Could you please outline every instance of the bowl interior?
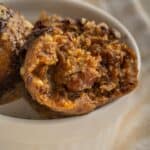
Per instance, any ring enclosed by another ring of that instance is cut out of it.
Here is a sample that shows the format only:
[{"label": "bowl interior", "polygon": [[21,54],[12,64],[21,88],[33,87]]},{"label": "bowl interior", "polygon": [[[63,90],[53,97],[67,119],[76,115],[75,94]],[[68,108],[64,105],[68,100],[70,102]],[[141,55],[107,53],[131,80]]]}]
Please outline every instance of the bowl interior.
[{"label": "bowl interior", "polygon": [[[116,28],[122,33],[123,37],[130,46],[131,47],[136,51],[138,58],[138,65],[140,71],[140,57],[139,53],[138,48],[133,38],[128,31],[122,24],[105,12],[88,4],[84,4],[79,2],[69,1],[62,1],[54,0],[48,1],[50,0],[43,0],[41,3],[41,0],[24,1],[22,0],[18,1],[16,0],[10,1],[12,0],[6,0],[8,1],[3,0],[5,4],[17,10],[18,10],[24,15],[32,22],[36,21],[42,10],[46,10],[49,14],[57,14],[63,16],[67,16],[75,18],[79,18],[84,17],[91,20],[95,20],[97,22],[106,22],[111,26]],[[24,99],[23,98],[14,102],[3,105],[0,106],[0,113],[5,115],[10,116],[21,118],[39,119],[38,115]],[[98,114],[98,111],[94,112]]]}]

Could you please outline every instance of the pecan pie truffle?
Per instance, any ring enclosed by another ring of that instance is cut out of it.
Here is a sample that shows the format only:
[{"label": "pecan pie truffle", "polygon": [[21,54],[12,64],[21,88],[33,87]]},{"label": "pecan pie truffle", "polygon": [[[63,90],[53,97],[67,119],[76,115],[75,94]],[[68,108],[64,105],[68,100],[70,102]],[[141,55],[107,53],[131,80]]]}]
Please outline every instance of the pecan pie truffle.
[{"label": "pecan pie truffle", "polygon": [[137,76],[138,72],[137,65],[137,58],[135,53],[123,40],[120,33],[116,30],[110,27],[105,23],[96,24],[94,21],[90,21],[83,18],[79,19],[64,18],[57,16],[43,16],[35,24],[31,38],[30,43],[27,47],[27,52],[25,61],[20,71],[26,87],[33,100],[46,107],[50,110],[63,116],[68,116],[85,114],[130,92],[137,86]]},{"label": "pecan pie truffle", "polygon": [[17,12],[13,10],[2,5],[0,5],[0,96],[1,96],[7,91],[14,88],[14,86],[16,82],[19,78],[19,67],[20,69],[19,59],[20,49],[23,44],[24,44],[26,36],[29,34],[32,28],[32,27],[31,23],[27,21],[24,17]]}]

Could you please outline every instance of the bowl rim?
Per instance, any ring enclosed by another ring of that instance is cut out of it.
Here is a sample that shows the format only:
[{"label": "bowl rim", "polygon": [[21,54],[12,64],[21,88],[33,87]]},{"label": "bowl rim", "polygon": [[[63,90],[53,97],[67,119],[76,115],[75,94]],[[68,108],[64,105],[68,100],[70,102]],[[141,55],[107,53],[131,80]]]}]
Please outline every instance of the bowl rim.
[{"label": "bowl rim", "polygon": [[[128,36],[135,51],[137,56],[138,70],[138,77],[140,76],[141,64],[141,58],[139,49],[137,44],[134,38],[130,32],[128,30],[120,21],[110,14],[104,10],[93,5],[87,2],[85,2],[77,0],[65,0],[61,1],[57,0],[53,0],[50,2],[57,3],[69,3],[69,4],[78,6],[83,7],[92,11],[94,11],[100,15],[104,16],[105,17],[113,22],[113,24],[117,26]],[[25,124],[23,123],[33,124],[33,122],[36,126],[38,124],[36,123],[41,124],[49,124],[50,121],[52,125],[58,122],[60,123],[60,122],[62,123],[74,120],[78,119],[78,117],[72,117],[59,119],[47,119],[43,120],[29,119],[13,117],[1,114],[0,115],[1,120],[8,122],[14,123],[18,123]],[[81,117],[79,116],[81,119],[82,117],[81,115]]]}]

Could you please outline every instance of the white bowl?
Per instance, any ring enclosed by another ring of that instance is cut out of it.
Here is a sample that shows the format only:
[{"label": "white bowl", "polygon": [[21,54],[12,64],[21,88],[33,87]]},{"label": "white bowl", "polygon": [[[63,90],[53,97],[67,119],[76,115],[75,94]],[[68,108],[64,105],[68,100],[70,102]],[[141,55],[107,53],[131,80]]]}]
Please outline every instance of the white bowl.
[{"label": "white bowl", "polygon": [[[131,96],[125,96],[123,99],[101,108],[89,114],[84,116],[64,119],[52,120],[34,120],[22,119],[1,115],[0,116],[0,149],[5,150],[41,150],[50,150],[48,149],[57,150],[74,150],[81,149],[92,150],[108,149],[110,146],[115,134],[116,126],[117,121],[128,107],[128,100]],[[21,11],[26,17],[32,20],[36,20],[41,10],[46,10],[50,13],[59,14],[64,16],[68,16],[77,18],[84,17],[98,22],[105,21],[120,31],[128,44],[134,49],[137,55],[138,61],[138,68],[140,72],[141,64],[139,50],[136,43],[134,39],[127,29],[116,19],[106,12],[102,10],[90,5],[86,3],[82,3],[78,1],[74,1],[44,0],[43,1],[39,0],[26,1],[22,0],[2,0],[4,4],[9,5],[9,6]],[[108,141],[103,146],[104,141]]]}]

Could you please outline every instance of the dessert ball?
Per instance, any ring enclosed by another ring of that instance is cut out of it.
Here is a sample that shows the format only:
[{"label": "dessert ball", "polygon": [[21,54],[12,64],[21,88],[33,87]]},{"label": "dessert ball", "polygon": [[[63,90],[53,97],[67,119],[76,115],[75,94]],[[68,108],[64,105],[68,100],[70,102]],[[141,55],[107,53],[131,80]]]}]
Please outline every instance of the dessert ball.
[{"label": "dessert ball", "polygon": [[85,114],[130,92],[137,86],[137,76],[138,72],[137,65],[137,58],[133,49],[131,49],[121,36],[120,32],[114,29],[105,23],[96,23],[83,18],[79,19],[63,18],[59,16],[47,16],[43,16],[36,22],[29,41],[30,41],[27,47],[27,52],[25,60],[21,70],[21,74],[27,90],[34,100],[41,105],[61,116],[69,116]]},{"label": "dessert ball", "polygon": [[10,89],[13,89],[16,83],[19,79],[19,72],[20,64],[19,57],[22,45],[24,44],[26,38],[29,34],[32,28],[32,24],[23,17],[22,15],[15,11],[2,5],[0,5],[0,96],[1,96],[7,91]]}]

